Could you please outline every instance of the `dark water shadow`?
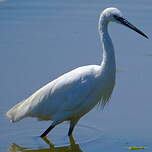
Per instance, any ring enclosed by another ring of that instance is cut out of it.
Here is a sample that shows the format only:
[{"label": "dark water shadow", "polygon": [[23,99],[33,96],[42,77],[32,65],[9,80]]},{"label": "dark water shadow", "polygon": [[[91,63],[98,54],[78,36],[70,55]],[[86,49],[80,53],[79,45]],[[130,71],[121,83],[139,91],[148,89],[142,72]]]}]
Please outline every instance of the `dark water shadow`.
[{"label": "dark water shadow", "polygon": [[69,137],[70,145],[66,146],[61,146],[57,147],[46,137],[42,138],[45,142],[46,143],[49,145],[49,148],[44,148],[34,149],[34,150],[24,147],[21,146],[14,143],[8,148],[8,152],[82,152],[82,150],[80,148],[79,144],[76,144],[74,139],[71,135],[71,137]]}]

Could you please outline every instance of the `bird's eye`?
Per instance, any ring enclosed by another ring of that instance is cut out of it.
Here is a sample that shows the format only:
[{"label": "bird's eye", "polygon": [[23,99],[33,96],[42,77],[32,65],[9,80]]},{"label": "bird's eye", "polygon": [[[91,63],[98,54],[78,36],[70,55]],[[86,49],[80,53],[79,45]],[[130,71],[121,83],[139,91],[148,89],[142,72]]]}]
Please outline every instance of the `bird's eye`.
[{"label": "bird's eye", "polygon": [[122,22],[126,19],[124,18],[120,17],[116,15],[113,15],[115,19],[121,22]]},{"label": "bird's eye", "polygon": [[116,19],[120,18],[116,15],[114,15],[112,16]]},{"label": "bird's eye", "polygon": [[115,19],[119,20],[120,19],[122,18],[116,15],[113,15]]}]

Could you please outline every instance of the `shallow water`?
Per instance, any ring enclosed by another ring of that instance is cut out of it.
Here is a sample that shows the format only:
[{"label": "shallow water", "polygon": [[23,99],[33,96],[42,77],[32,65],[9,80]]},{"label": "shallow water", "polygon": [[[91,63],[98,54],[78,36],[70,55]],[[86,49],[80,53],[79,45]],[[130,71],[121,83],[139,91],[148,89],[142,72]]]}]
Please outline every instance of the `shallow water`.
[{"label": "shallow water", "polygon": [[[70,151],[100,152],[98,151],[116,152],[131,151],[126,148],[133,146],[146,147],[145,151],[150,152],[152,149],[152,135],[151,131],[152,125],[151,117],[152,113],[152,92],[151,94],[152,87],[151,83],[152,69],[151,71],[152,59],[151,26],[152,2],[148,0],[135,0],[133,1],[129,0],[126,2],[118,0],[114,2],[111,0],[93,0],[95,1],[83,0],[72,1],[64,0],[61,1],[51,0],[9,0],[0,2],[0,48],[1,52],[0,59],[1,78],[0,81],[0,97],[1,101],[0,106],[0,120],[1,124],[0,131],[0,151],[4,152],[9,150],[13,152],[20,151],[37,151]],[[97,26],[99,14],[104,8],[112,6],[120,8],[128,20],[145,32],[150,37],[148,41],[136,33],[120,25],[114,24],[110,25],[109,29],[115,46],[117,67],[117,83],[110,102],[103,112],[99,108],[95,108],[84,117],[80,121],[74,132],[74,137],[77,144],[73,147],[68,146],[69,141],[67,136],[68,125],[64,124],[57,127],[50,133],[48,138],[57,148],[50,147],[42,140],[38,136],[49,126],[50,122],[38,122],[33,119],[27,119],[15,124],[11,124],[5,116],[5,112],[12,106],[23,99],[27,97],[40,87],[62,74],[76,67],[89,64],[100,64],[102,56],[100,40],[98,35]]]}]

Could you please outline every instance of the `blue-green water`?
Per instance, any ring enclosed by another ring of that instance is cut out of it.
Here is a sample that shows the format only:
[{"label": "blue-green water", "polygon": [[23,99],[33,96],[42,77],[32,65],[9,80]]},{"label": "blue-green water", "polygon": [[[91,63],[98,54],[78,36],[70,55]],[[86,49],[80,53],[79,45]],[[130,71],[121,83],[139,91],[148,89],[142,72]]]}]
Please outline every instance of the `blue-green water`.
[{"label": "blue-green water", "polygon": [[[49,151],[48,145],[42,140],[38,136],[49,126],[50,122],[38,122],[33,119],[27,119],[15,124],[11,124],[5,116],[5,112],[12,106],[28,96],[45,84],[62,74],[76,67],[91,64],[100,64],[102,58],[102,54],[100,40],[98,34],[97,25],[100,12],[107,7],[117,7],[121,10],[128,20],[145,32],[150,37],[148,41],[136,33],[120,25],[112,24],[108,27],[115,47],[117,68],[117,82],[110,102],[103,112],[99,108],[95,108],[80,120],[79,124],[74,131],[74,136],[77,144],[77,151],[94,152],[126,152],[128,147],[133,146],[146,147],[143,151],[152,152],[152,131],[151,133],[152,123],[151,119],[152,111],[152,92],[151,94],[152,87],[151,82],[152,72],[151,68],[152,62],[152,46],[151,39],[152,29],[151,31],[152,23],[151,17],[152,11],[152,2],[148,0],[130,0],[126,1],[116,0],[115,2],[111,0],[64,0],[60,1],[54,0],[9,0],[0,2],[0,85],[0,121],[1,125],[0,130],[0,151],[23,151],[26,147],[30,152],[30,149],[41,149]],[[64,124],[55,128],[49,135],[49,139],[58,147],[65,146],[69,143],[67,135],[68,125]],[[70,151],[66,146],[65,150]],[[59,151],[57,148],[53,151]]]}]

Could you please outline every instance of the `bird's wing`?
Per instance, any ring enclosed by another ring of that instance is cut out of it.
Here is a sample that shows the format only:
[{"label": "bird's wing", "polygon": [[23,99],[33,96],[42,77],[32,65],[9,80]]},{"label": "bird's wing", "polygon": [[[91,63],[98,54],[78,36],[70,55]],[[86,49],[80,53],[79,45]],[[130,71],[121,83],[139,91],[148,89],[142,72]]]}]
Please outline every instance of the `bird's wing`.
[{"label": "bird's wing", "polygon": [[29,98],[28,100],[30,104],[31,113],[33,114],[40,115],[44,114],[45,115],[51,115],[64,111],[71,111],[75,109],[80,106],[85,100],[91,92],[93,88],[96,71],[97,66],[86,66],[84,67],[78,68],[61,76],[40,89],[30,97]]}]

